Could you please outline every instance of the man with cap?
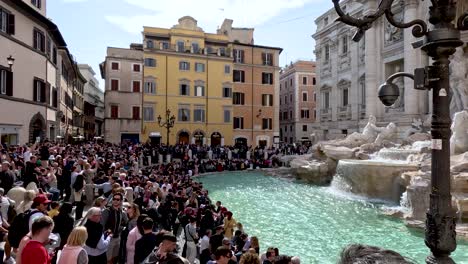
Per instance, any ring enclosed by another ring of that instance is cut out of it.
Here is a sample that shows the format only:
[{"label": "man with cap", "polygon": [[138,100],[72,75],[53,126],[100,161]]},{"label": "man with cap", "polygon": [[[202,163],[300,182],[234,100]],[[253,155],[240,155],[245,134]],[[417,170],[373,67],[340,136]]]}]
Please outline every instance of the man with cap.
[{"label": "man with cap", "polygon": [[35,220],[43,216],[47,215],[47,208],[51,201],[49,200],[48,199],[46,195],[42,194],[38,194],[34,199],[31,207],[31,211],[29,219],[29,230],[31,230],[32,224]]},{"label": "man with cap", "polygon": [[159,245],[159,247],[155,248],[142,264],[153,264],[157,263],[162,264],[184,264],[181,258],[176,254],[174,252],[177,246],[177,239],[172,233],[168,232],[163,232],[165,233],[160,233],[156,236],[162,236],[162,241]]}]

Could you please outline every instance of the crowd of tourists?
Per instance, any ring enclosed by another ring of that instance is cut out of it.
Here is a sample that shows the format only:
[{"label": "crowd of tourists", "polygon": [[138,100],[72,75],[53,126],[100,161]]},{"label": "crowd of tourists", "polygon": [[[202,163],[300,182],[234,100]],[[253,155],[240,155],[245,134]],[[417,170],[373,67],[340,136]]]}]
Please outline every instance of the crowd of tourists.
[{"label": "crowd of tourists", "polygon": [[52,263],[130,263],[220,263],[265,263],[299,263],[299,259],[280,255],[277,248],[260,249],[258,238],[246,233],[241,223],[237,222],[232,212],[219,201],[213,202],[202,184],[193,180],[193,176],[207,172],[241,170],[279,166],[278,154],[305,153],[306,149],[292,145],[279,148],[255,148],[223,146],[213,147],[194,145],[159,146],[131,144],[131,143],[116,145],[92,142],[76,145],[69,145],[45,141],[37,144],[12,147],[1,146],[0,200],[1,204],[0,224],[1,240],[6,242],[0,259],[5,259],[5,263],[41,264]]},{"label": "crowd of tourists", "polygon": [[[255,264],[300,264],[299,257],[281,255],[277,247],[261,248],[258,237],[248,234],[232,212],[219,201],[212,201],[202,183],[195,181],[192,177],[200,173],[215,171],[253,169],[280,165],[279,155],[307,153],[307,147],[290,145],[278,148],[214,147],[191,145],[160,146],[129,144],[112,145],[95,142],[75,145],[46,142],[38,144],[12,147],[0,146],[1,163],[0,182],[0,239],[5,245],[0,251],[0,258],[4,263],[41,264],[57,263],[62,264],[148,263]],[[400,257],[397,253],[373,247],[354,245],[342,251],[342,263],[362,263],[353,261],[371,255],[380,259]]]}]

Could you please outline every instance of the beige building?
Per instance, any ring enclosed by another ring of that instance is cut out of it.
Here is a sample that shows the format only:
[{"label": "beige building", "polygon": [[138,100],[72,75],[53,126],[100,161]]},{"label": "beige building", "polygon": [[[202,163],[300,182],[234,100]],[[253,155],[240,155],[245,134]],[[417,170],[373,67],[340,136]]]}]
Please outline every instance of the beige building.
[{"label": "beige building", "polygon": [[[45,17],[45,9],[46,1],[42,0],[40,6],[31,6],[31,1],[11,1],[1,0],[0,5],[0,110],[1,115],[0,128],[1,142],[8,144],[21,144],[35,141],[37,137],[43,138],[55,138],[59,129],[59,123],[57,117],[59,108],[60,70],[60,64],[58,52],[58,47],[66,48],[66,44],[56,25]],[[10,68],[8,61],[9,57],[14,59]]]},{"label": "beige building", "polygon": [[282,70],[280,78],[280,112],[279,116],[280,124],[280,139],[285,143],[308,143],[312,140],[311,136],[315,131],[314,126],[316,119],[316,100],[315,87],[316,83],[315,66],[315,62],[311,61],[298,61],[286,67]]},{"label": "beige building", "polygon": [[233,112],[234,144],[240,144],[256,146],[271,146],[279,143],[279,76],[280,78],[279,56],[282,51],[282,48],[263,46],[254,44],[253,33],[254,29],[250,28],[236,28],[232,27],[232,20],[226,19],[218,30],[218,34],[223,34],[228,36],[229,40],[232,44],[234,65],[233,72]]},{"label": "beige building", "polygon": [[104,135],[105,141],[113,143],[119,143],[123,141],[128,140],[136,142],[140,142],[141,125],[142,127],[141,117],[143,73],[143,46],[140,44],[132,44],[129,49],[108,47],[105,61],[100,64],[101,75],[105,82],[104,100],[105,104],[104,129]]}]

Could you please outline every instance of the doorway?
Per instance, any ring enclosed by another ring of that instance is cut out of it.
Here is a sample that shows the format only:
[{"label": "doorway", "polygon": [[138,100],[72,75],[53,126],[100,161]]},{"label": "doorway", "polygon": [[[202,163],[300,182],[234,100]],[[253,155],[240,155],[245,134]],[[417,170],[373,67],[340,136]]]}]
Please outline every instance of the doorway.
[{"label": "doorway", "polygon": [[214,132],[213,134],[212,132],[211,139],[211,146],[214,147],[221,145],[221,139],[222,137],[220,133],[218,132]]},{"label": "doorway", "polygon": [[178,142],[180,144],[185,145],[189,144],[189,133],[184,131],[183,131],[179,133]]}]

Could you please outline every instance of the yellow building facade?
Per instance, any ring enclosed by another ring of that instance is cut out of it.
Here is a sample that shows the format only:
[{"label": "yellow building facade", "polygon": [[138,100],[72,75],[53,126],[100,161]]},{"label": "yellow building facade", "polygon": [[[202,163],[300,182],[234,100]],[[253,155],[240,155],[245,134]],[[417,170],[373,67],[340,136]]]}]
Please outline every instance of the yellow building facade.
[{"label": "yellow building facade", "polygon": [[[226,35],[205,33],[202,29],[197,26],[197,21],[191,17],[184,17],[179,19],[179,23],[170,29],[148,27],[144,27],[143,33],[144,45],[144,80],[142,86],[143,95],[142,110],[143,121],[141,140],[146,141],[156,137],[162,143],[166,143],[168,135],[170,144],[183,143],[190,144],[233,145],[233,109],[232,104],[233,58],[229,40]],[[161,123],[165,122],[167,109],[175,118],[174,126],[167,136],[167,130],[158,124],[158,116],[161,116]],[[138,82],[132,85],[138,86]]]}]

